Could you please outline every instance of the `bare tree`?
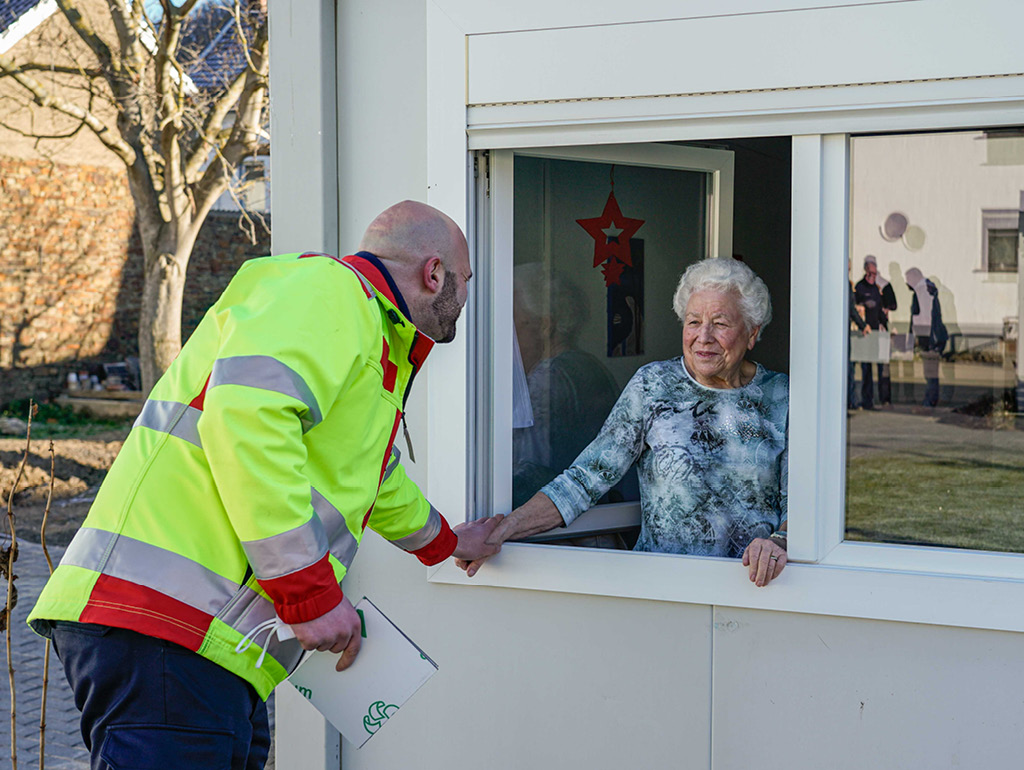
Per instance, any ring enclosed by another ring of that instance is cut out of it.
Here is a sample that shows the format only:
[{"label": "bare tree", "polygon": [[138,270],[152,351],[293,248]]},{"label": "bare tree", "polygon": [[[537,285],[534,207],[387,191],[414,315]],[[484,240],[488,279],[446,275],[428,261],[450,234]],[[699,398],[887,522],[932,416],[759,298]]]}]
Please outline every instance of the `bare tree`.
[{"label": "bare tree", "polygon": [[13,51],[0,57],[0,79],[18,84],[12,91],[22,96],[21,115],[3,114],[0,121],[8,129],[52,143],[89,131],[126,166],[144,257],[144,283],[139,330],[139,347],[144,391],[148,392],[180,350],[182,300],[188,262],[199,231],[216,200],[237,185],[236,169],[248,157],[266,153],[269,123],[267,22],[265,4],[254,0],[159,0],[159,14],[150,14],[143,0],[56,0],[65,23],[51,33],[49,44],[30,50],[30,59]]}]

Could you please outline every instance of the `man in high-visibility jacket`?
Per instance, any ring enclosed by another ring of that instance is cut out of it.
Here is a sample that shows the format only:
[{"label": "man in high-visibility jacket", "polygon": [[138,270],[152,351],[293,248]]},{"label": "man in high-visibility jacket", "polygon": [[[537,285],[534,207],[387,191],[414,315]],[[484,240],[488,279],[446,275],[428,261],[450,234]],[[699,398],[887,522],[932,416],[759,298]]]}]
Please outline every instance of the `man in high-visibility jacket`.
[{"label": "man in high-visibility jacket", "polygon": [[52,639],[82,712],[82,731],[95,767],[262,768],[270,744],[265,699],[296,665],[304,648],[342,652],[337,669],[349,666],[360,648],[360,620],[340,585],[367,526],[429,565],[454,556],[467,560],[496,552],[485,541],[500,517],[451,528],[403,471],[395,442],[410,384],[434,343],[453,340],[471,274],[466,238],[452,219],[424,204],[407,201],[385,210],[368,228],[357,254],[341,259],[307,252],[245,262],[151,393],[87,516],[29,617],[31,628]]}]

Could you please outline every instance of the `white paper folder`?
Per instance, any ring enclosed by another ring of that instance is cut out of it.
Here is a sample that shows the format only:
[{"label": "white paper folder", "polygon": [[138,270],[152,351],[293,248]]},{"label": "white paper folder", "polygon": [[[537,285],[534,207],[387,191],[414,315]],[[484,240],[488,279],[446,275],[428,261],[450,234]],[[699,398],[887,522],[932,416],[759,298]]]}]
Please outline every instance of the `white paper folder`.
[{"label": "white paper folder", "polygon": [[355,607],[363,619],[364,635],[359,652],[353,664],[342,673],[334,670],[340,654],[321,652],[308,653],[287,681],[309,700],[344,737],[358,748],[363,746],[408,700],[437,670],[437,665],[369,600],[364,597]]}]

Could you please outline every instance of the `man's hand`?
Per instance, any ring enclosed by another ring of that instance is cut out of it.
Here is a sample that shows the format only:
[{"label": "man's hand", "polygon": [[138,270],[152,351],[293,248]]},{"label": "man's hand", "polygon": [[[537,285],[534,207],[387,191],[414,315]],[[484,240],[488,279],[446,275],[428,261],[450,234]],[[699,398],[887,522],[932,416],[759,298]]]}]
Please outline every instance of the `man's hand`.
[{"label": "man's hand", "polygon": [[347,598],[343,598],[341,603],[325,614],[313,620],[302,623],[292,624],[291,628],[304,650],[329,651],[342,654],[336,666],[337,671],[343,671],[353,663],[360,649],[362,624],[361,619]]},{"label": "man's hand", "polygon": [[[554,503],[543,492],[538,492],[523,505],[511,512],[507,517],[498,515],[487,521],[497,521],[486,541],[486,545],[500,549],[501,544],[510,539],[517,539],[548,530],[564,524],[562,517]],[[456,565],[466,571],[468,577],[473,577],[491,554],[484,555],[474,558],[460,557],[456,553]]]},{"label": "man's hand", "polygon": [[489,542],[493,532],[505,516],[500,514],[489,518],[476,520],[457,525],[452,530],[458,537],[458,544],[453,554],[458,563],[469,562],[485,559],[499,552],[501,548],[500,541],[496,543]]}]

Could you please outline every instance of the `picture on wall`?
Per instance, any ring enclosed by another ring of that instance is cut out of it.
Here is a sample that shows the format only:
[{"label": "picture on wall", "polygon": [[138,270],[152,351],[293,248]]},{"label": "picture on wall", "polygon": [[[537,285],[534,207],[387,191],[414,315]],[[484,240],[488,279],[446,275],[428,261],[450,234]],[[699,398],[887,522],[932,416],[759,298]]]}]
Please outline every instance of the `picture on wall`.
[{"label": "picture on wall", "polygon": [[618,281],[611,283],[607,286],[607,357],[620,357],[642,355],[644,351],[644,239],[630,238],[629,243],[632,265],[621,265],[621,273]]}]

